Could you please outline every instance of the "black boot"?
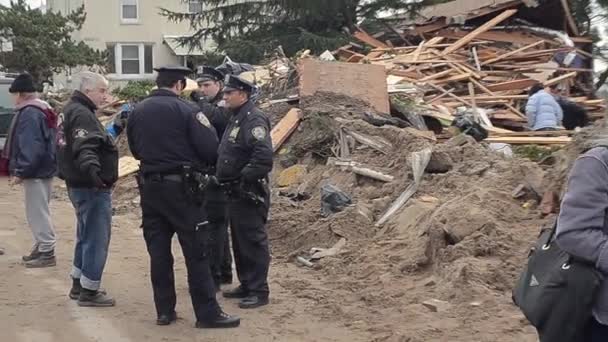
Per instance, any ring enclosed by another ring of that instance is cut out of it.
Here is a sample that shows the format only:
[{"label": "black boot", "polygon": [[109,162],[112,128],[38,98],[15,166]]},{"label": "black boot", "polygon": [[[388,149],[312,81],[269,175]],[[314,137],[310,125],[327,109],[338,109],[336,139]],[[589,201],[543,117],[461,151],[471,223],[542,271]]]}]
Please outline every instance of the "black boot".
[{"label": "black boot", "polygon": [[252,309],[267,305],[269,304],[269,302],[268,295],[252,295],[242,299],[241,300],[238,305],[242,309]]},{"label": "black boot", "polygon": [[82,289],[81,283],[79,278],[72,278],[73,282],[72,287],[69,293],[69,298],[73,300],[78,300]]},{"label": "black boot", "polygon": [[36,259],[40,256],[41,252],[38,250],[38,246],[37,244],[32,247],[32,248],[29,255],[22,256],[22,260],[25,262],[28,262]]},{"label": "black boot", "polygon": [[85,288],[82,288],[78,301],[78,305],[82,307],[111,307],[115,305],[115,300],[109,296],[103,291],[90,290]]},{"label": "black boot", "polygon": [[37,258],[30,260],[26,262],[25,263],[26,268],[40,268],[51,267],[56,266],[56,260],[55,256],[54,251],[50,251],[48,252],[37,252],[39,253],[37,257]]},{"label": "black boot", "polygon": [[157,319],[156,324],[160,326],[165,326],[169,325],[177,320],[177,315],[175,311],[172,313],[167,315],[167,314],[158,315],[160,316]]},{"label": "black boot", "polygon": [[215,318],[209,321],[197,321],[196,328],[237,328],[240,324],[240,318],[237,316],[232,316],[227,314],[221,311]]},{"label": "black boot", "polygon": [[223,297],[226,298],[235,298],[240,299],[248,297],[248,291],[241,286],[239,286],[231,290],[225,291],[223,293]]}]

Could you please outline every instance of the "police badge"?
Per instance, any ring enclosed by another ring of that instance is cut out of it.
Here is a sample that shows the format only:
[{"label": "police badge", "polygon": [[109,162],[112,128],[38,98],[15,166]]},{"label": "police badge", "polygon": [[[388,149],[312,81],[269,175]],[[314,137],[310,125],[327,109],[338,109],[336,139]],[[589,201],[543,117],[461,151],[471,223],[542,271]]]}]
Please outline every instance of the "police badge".
[{"label": "police badge", "polygon": [[200,112],[196,114],[196,118],[200,123],[206,127],[210,128],[211,127],[211,123],[210,122],[204,113]]},{"label": "police badge", "polygon": [[251,132],[253,136],[256,140],[261,141],[265,139],[267,134],[266,128],[262,126],[255,126],[251,131]]}]

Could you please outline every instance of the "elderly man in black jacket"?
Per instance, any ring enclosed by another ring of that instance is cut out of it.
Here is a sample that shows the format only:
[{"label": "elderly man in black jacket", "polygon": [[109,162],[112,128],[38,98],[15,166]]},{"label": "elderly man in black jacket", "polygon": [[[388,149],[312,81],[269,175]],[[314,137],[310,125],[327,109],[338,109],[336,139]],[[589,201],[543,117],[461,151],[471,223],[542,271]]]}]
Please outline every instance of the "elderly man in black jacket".
[{"label": "elderly man in black jacket", "polygon": [[75,209],[77,218],[77,235],[72,272],[73,285],[69,297],[76,300],[80,306],[113,306],[116,302],[104,292],[99,290],[102,276],[108,254],[112,218],[111,189],[118,177],[118,152],[111,137],[106,131],[95,115],[98,106],[106,102],[108,83],[104,76],[84,71],[81,75],[80,87],[73,94],[69,102],[64,109],[63,137],[59,149],[59,164],[61,174],[65,180],[71,200]]}]

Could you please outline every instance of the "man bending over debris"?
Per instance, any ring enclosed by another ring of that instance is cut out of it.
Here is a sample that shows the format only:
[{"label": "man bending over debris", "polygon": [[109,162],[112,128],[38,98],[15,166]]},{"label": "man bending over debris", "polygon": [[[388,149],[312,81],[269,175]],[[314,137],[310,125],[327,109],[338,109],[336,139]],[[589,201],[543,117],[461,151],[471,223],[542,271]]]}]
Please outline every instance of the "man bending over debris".
[{"label": "man bending over debris", "polygon": [[7,148],[3,152],[8,158],[12,185],[22,184],[24,189],[27,220],[34,238],[34,245],[30,254],[22,257],[27,268],[38,268],[56,266],[56,260],[54,252],[56,240],[53,226],[51,220],[49,206],[52,189],[52,182],[57,170],[55,151],[56,146],[55,142],[57,131],[57,115],[48,104],[37,97],[32,75],[27,74],[21,74],[14,81],[8,91],[12,94],[18,112],[13,119],[6,144]]},{"label": "man bending over debris", "polygon": [[556,100],[549,91],[546,91],[542,83],[537,83],[530,88],[528,101],[526,105],[526,114],[528,121],[529,128],[534,131],[553,131],[558,129],[562,125],[563,117],[563,113],[562,109]]},{"label": "man bending over debris", "polygon": [[268,239],[265,225],[267,221],[270,202],[270,193],[268,185],[268,177],[273,165],[273,152],[270,134],[270,124],[266,115],[256,108],[250,97],[255,88],[254,85],[236,76],[229,75],[226,79],[224,91],[224,99],[232,114],[231,121],[220,143],[217,167],[217,178],[229,197],[228,207],[237,272],[241,285],[232,290],[223,293],[225,298],[241,298],[239,305],[242,308],[256,308],[268,304],[269,290],[267,279],[270,260]]},{"label": "man bending over debris", "polygon": [[89,72],[82,72],[79,90],[75,90],[69,102],[64,109],[64,121],[63,125],[64,141],[60,143],[58,155],[61,175],[65,179],[70,199],[75,209],[77,218],[77,235],[71,276],[74,281],[69,295],[71,299],[77,299],[80,306],[100,307],[115,306],[115,300],[99,289],[107,258],[111,232],[112,216],[111,189],[118,177],[118,152],[111,137],[96,117],[95,112],[99,106],[105,103],[108,90],[108,81],[101,75]]}]

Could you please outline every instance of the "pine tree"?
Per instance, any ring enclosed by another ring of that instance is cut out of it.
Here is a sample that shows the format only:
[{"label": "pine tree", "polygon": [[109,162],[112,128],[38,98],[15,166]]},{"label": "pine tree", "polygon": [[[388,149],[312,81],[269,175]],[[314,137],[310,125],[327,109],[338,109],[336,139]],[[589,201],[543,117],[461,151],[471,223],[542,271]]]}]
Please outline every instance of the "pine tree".
[{"label": "pine tree", "polygon": [[440,0],[405,1],[401,0],[265,0],[199,0],[204,6],[203,11],[196,13],[177,12],[162,8],[160,13],[173,22],[187,22],[195,32],[193,36],[182,41],[189,46],[201,46],[205,39],[210,38],[217,42],[219,49],[234,57],[256,63],[268,52],[280,45],[289,56],[303,49],[309,49],[316,54],[345,44],[350,38],[348,32],[353,30],[361,19],[377,19],[379,14],[389,11],[404,11],[412,13],[424,6],[447,1]]},{"label": "pine tree", "polygon": [[90,66],[97,65],[105,65],[105,59],[102,53],[81,42],[75,42],[71,37],[72,33],[81,28],[86,18],[84,7],[66,15],[51,12],[43,13],[38,9],[33,9],[23,0],[12,1],[9,6],[0,6],[0,38],[11,41],[14,49],[9,52],[0,52],[0,63],[8,70],[14,72],[29,72],[38,84],[51,78],[54,72],[59,72],[67,68],[82,65]]},{"label": "pine tree", "polygon": [[[578,0],[569,2],[574,16],[578,24],[579,31],[583,35],[589,35],[593,40],[593,54],[597,61],[601,61],[608,64],[608,47],[598,43],[603,39],[600,33],[600,24],[605,24],[608,19],[608,0]],[[596,90],[604,85],[608,79],[608,69],[599,74],[596,84]]]}]

